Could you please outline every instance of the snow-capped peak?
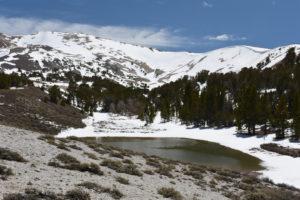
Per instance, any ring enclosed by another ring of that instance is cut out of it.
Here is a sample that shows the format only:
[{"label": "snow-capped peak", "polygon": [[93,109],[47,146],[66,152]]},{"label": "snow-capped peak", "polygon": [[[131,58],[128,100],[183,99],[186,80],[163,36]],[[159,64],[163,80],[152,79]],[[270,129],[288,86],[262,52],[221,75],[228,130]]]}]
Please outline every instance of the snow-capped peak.
[{"label": "snow-capped peak", "polygon": [[[39,32],[35,34],[13,37],[0,35],[0,64],[3,69],[21,68],[27,70],[39,70],[43,68],[60,68],[65,71],[68,70],[77,70],[83,75],[89,76],[96,75],[112,79],[124,85],[131,84],[139,85],[146,84],[153,88],[167,82],[173,81],[185,75],[193,76],[202,70],[207,70],[211,72],[220,72],[239,71],[244,67],[256,67],[258,63],[264,62],[264,67],[269,67],[281,61],[285,56],[288,49],[295,46],[297,55],[300,51],[300,45],[292,45],[271,49],[248,46],[232,46],[219,49],[204,53],[172,52],[162,51],[155,49],[97,37],[90,35],[78,33],[44,32]],[[267,58],[269,62],[265,62]]]}]

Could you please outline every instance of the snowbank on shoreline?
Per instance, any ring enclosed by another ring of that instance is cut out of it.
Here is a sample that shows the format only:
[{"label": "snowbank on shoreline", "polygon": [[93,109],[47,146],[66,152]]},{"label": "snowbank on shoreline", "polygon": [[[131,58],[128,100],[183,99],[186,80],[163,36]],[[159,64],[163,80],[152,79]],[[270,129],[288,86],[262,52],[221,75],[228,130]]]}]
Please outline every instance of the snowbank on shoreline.
[{"label": "snowbank on shoreline", "polygon": [[277,183],[285,183],[300,188],[300,175],[299,171],[300,165],[300,158],[295,158],[288,156],[280,155],[276,153],[270,152],[260,149],[260,145],[266,143],[276,143],[286,147],[296,148],[300,148],[300,143],[292,143],[288,140],[275,141],[273,134],[265,136],[242,136],[235,133],[236,128],[218,129],[210,129],[188,128],[178,123],[170,122],[161,124],[159,116],[155,119],[154,123],[149,126],[145,127],[144,122],[137,119],[122,116],[112,115],[105,113],[94,113],[94,117],[90,117],[84,120],[84,122],[87,126],[81,129],[75,129],[71,128],[60,133],[57,137],[66,137],[70,136],[85,137],[159,137],[180,138],[184,138],[209,141],[218,143],[225,146],[250,154],[262,160],[263,161],[262,165],[267,169],[262,171],[263,177],[267,177]]}]

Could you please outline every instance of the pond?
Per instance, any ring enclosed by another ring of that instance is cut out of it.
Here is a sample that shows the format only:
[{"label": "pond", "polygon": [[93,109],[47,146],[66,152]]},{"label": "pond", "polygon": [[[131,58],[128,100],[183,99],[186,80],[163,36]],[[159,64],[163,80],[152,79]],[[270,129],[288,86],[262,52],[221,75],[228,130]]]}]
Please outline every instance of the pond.
[{"label": "pond", "polygon": [[133,150],[133,151],[146,153],[148,155],[155,155],[160,157],[167,158],[175,160],[191,162],[199,164],[209,165],[228,168],[248,170],[260,170],[264,168],[260,165],[261,161],[257,158],[250,155],[215,143],[204,141],[188,139],[172,138],[131,138],[109,137],[97,138],[97,140],[100,143],[125,149]]}]

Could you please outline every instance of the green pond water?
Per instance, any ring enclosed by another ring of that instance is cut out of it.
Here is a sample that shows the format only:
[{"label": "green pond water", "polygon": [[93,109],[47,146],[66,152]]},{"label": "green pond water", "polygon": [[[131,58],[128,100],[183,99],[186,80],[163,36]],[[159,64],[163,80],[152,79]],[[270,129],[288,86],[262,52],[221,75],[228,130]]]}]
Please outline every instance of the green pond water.
[{"label": "green pond water", "polygon": [[260,165],[261,161],[257,158],[239,151],[211,142],[188,139],[172,138],[131,138],[109,137],[103,138],[97,138],[97,141],[100,143],[125,149],[133,150],[133,151],[146,153],[148,155],[155,155],[160,157],[167,158],[175,160],[191,162],[200,164],[209,165],[228,168],[248,170],[260,170],[264,168]]}]

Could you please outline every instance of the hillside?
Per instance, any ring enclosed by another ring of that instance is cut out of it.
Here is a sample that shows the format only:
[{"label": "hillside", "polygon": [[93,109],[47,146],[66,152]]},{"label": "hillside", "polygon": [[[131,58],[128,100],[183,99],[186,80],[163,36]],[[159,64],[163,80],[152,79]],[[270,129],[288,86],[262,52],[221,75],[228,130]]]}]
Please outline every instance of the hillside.
[{"label": "hillside", "polygon": [[68,139],[58,139],[50,136],[0,125],[0,131],[2,140],[0,150],[0,175],[1,179],[0,186],[0,194],[5,200],[18,199],[68,199],[73,200],[106,199],[160,199],[167,198],[179,200],[188,199],[211,200],[243,199],[250,200],[263,197],[268,199],[279,200],[287,196],[290,200],[299,199],[299,190],[282,184],[277,186],[267,179],[259,179],[256,173],[202,166],[159,158],[103,145],[92,139],[81,139],[73,137]]},{"label": "hillside", "polygon": [[61,105],[55,104],[49,101],[45,101],[49,96],[44,92],[38,88],[32,87],[27,87],[25,88],[21,88],[9,90],[7,89],[0,89],[0,124],[4,124],[7,125],[49,134],[55,134],[59,133],[63,129],[65,129],[69,127],[82,128],[85,126],[82,122],[82,119],[86,116],[80,112],[80,110],[69,105]]},{"label": "hillside", "polygon": [[15,71],[19,68],[27,71],[42,70],[45,77],[47,74],[48,69],[58,68],[61,71],[71,71],[87,76],[92,76],[94,75],[111,79],[123,85],[132,85],[141,86],[146,84],[151,88],[176,80],[185,75],[194,76],[199,72],[203,70],[207,70],[211,72],[226,72],[233,71],[238,72],[244,67],[271,67],[282,60],[285,56],[288,49],[294,47],[297,54],[300,52],[300,45],[292,45],[270,49],[247,46],[235,46],[219,49],[204,53],[170,52],[160,51],[156,49],[133,45],[111,40],[100,38],[90,35],[70,33],[52,32],[40,32],[32,35],[12,36],[0,35],[0,67],[6,72],[10,72]]}]

